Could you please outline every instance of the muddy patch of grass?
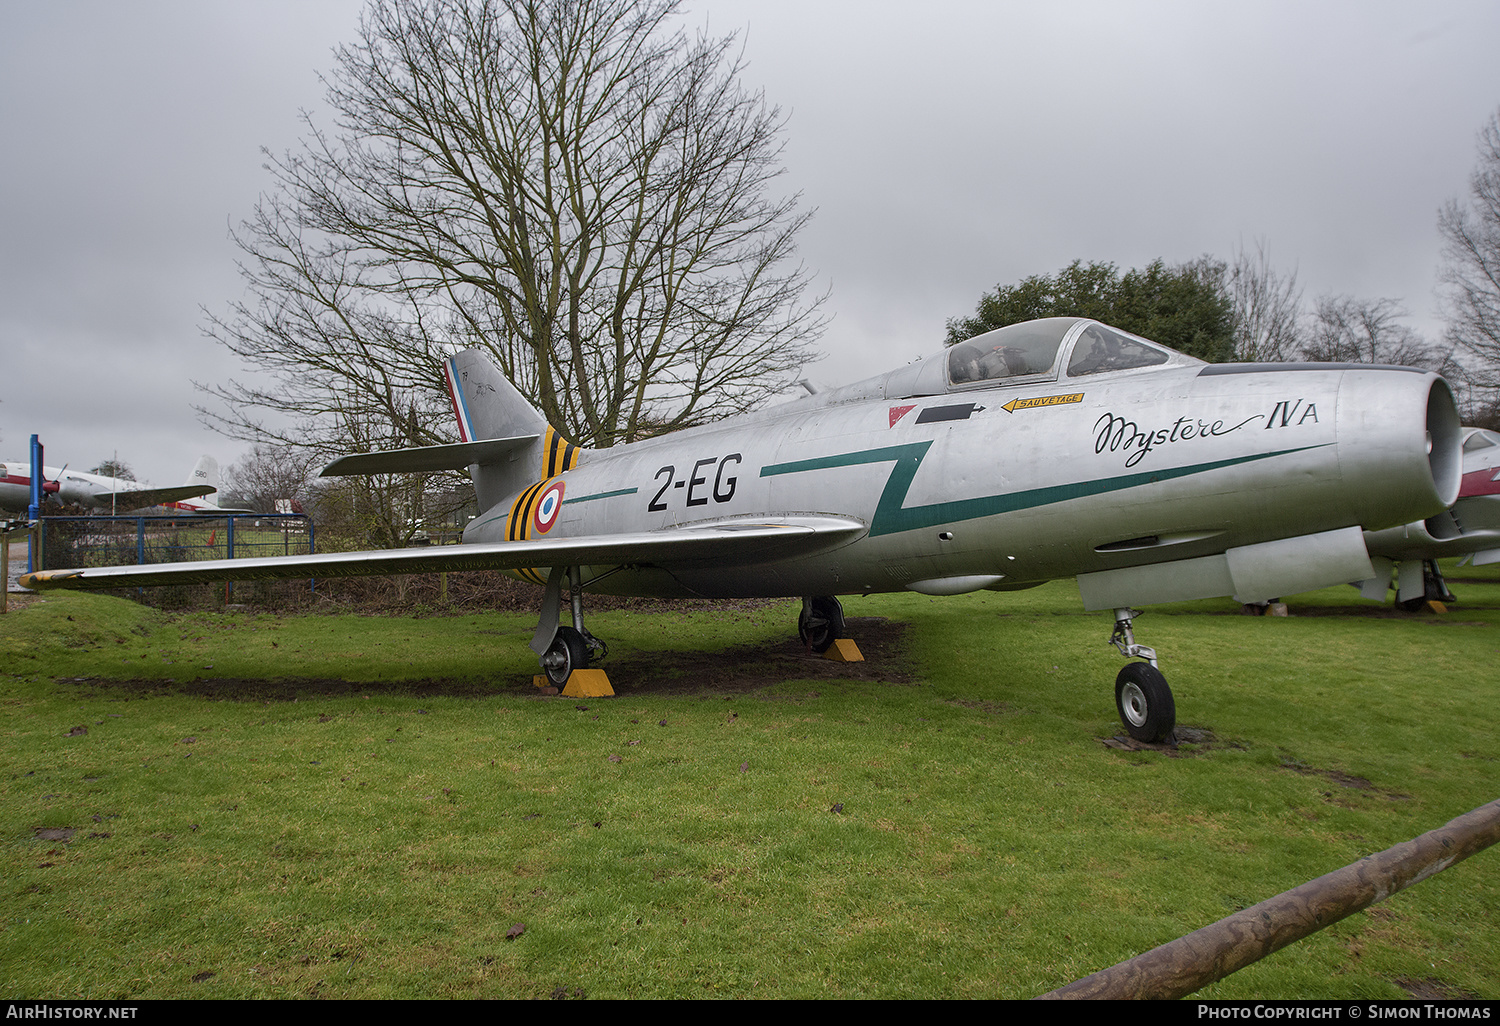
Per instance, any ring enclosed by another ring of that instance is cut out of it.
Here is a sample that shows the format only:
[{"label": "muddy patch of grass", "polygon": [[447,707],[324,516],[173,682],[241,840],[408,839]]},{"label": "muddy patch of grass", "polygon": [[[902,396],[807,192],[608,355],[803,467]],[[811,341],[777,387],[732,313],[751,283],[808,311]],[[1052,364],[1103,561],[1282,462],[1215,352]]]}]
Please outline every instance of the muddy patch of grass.
[{"label": "muddy patch of grass", "polygon": [[1480,995],[1460,992],[1439,980],[1431,978],[1417,979],[1402,977],[1392,981],[1413,999],[1420,1000],[1478,1000]]},{"label": "muddy patch of grass", "polygon": [[1142,742],[1123,733],[1099,739],[1103,745],[1117,750],[1159,752],[1173,758],[1181,758],[1202,755],[1214,750],[1244,750],[1245,746],[1240,743],[1219,738],[1208,728],[1178,724],[1173,733],[1174,740],[1160,743]]},{"label": "muddy patch of grass", "polygon": [[907,684],[914,680],[904,646],[905,622],[880,617],[847,618],[847,634],[855,639],[866,661],[843,663],[811,653],[796,637],[731,647],[717,652],[663,652],[633,656],[604,664],[621,696],[677,695],[707,693],[744,694],[792,680],[865,681]]},{"label": "muddy patch of grass", "polygon": [[[905,684],[913,681],[903,643],[906,623],[879,616],[847,619],[848,633],[855,638],[867,661],[844,663],[814,655],[796,637],[731,647],[717,652],[662,651],[605,661],[601,666],[613,676],[620,697],[707,694],[747,694],[790,680],[866,681]],[[97,695],[144,697],[174,694],[226,701],[272,703],[324,698],[370,697],[388,695],[476,698],[535,693],[528,684],[499,685],[489,680],[424,677],[409,680],[377,682],[305,677],[272,678],[210,677],[187,680],[134,678],[79,677],[55,679]]]},{"label": "muddy patch of grass", "polygon": [[[1346,790],[1361,792],[1392,801],[1411,801],[1411,795],[1381,788],[1368,779],[1335,770],[1320,769],[1292,760],[1282,760],[1283,767],[1299,775],[1318,777],[1333,783]],[[1325,793],[1331,800],[1334,795]]]}]

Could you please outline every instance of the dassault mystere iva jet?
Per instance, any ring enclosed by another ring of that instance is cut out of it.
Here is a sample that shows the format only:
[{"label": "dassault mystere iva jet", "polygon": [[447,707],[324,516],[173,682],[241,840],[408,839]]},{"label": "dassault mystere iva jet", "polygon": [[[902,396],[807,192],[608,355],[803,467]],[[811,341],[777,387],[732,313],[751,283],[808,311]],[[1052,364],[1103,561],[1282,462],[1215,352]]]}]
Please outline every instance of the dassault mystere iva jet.
[{"label": "dassault mystere iva jet", "polygon": [[[1450,388],[1436,375],[1406,368],[1322,364],[1210,365],[1088,319],[1054,318],[1003,327],[881,376],[719,423],[601,451],[583,451],[562,438],[476,350],[449,357],[444,366],[462,441],[449,445],[345,457],[323,473],[383,473],[468,467],[482,510],[456,547],[40,572],[25,579],[26,585],[101,588],[215,580],[500,568],[545,585],[541,622],[531,643],[548,677],[560,684],[604,650],[583,624],[583,591],[660,596],[802,596],[799,630],[812,649],[824,650],[844,629],[837,596],[906,589],[934,596],[1019,588],[1076,576],[1086,609],[1114,611],[1113,641],[1129,662],[1115,681],[1118,712],[1131,735],[1151,742],[1171,735],[1175,705],[1152,649],[1134,641],[1133,605],[1231,595],[1246,603],[1374,576],[1362,533],[1435,515],[1453,503],[1460,484],[1459,422]],[[572,626],[559,622],[563,583],[571,593]]]}]

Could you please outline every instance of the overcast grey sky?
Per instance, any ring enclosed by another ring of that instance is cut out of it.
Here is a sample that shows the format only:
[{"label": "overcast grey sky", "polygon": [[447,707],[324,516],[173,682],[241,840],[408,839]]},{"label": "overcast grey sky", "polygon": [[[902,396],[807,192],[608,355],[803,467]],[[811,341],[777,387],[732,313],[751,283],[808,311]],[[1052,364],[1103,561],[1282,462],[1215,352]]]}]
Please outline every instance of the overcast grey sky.
[{"label": "overcast grey sky", "polygon": [[[744,81],[787,110],[784,184],[817,211],[800,252],[829,294],[825,358],[808,375],[828,385],[853,381],[938,347],[946,318],[970,313],[983,290],[1083,258],[1137,267],[1158,256],[1173,263],[1265,240],[1276,265],[1296,270],[1309,298],[1326,292],[1401,299],[1420,330],[1441,330],[1433,294],[1441,246],[1434,222],[1439,205],[1466,192],[1477,130],[1500,104],[1500,3],[1488,2],[1378,3],[922,3],[706,0],[686,5],[686,24],[741,34],[749,67]],[[202,307],[221,313],[241,291],[228,234],[268,184],[259,150],[295,147],[303,108],[318,116],[331,47],[355,38],[360,2],[5,2],[0,18],[0,459],[25,459],[28,434],[41,434],[50,464],[86,469],[115,453],[156,484],[178,484],[202,451],[229,465],[245,447],[207,431],[195,418],[193,381],[218,382],[237,372],[234,361],[201,336]]]}]

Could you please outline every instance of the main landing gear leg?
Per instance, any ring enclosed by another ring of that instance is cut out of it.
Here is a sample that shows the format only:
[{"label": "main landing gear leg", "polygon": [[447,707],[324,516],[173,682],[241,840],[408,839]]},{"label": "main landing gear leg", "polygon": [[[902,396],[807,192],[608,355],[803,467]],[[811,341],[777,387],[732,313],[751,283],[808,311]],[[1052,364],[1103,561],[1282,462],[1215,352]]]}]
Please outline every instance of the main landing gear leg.
[{"label": "main landing gear leg", "polygon": [[1142,658],[1148,661],[1127,663],[1118,674],[1115,687],[1117,710],[1124,726],[1133,739],[1148,743],[1175,742],[1175,703],[1171,690],[1156,665],[1156,653],[1153,648],[1136,644],[1131,623],[1140,612],[1127,607],[1114,610],[1115,620],[1111,641],[1125,658]]},{"label": "main landing gear leg", "polygon": [[[607,644],[589,633],[583,623],[582,590],[579,567],[566,568],[556,567],[550,572],[544,595],[541,617],[530,647],[538,654],[541,666],[549,682],[560,689],[565,687],[573,671],[587,668],[591,662],[603,660],[607,655]],[[561,587],[564,574],[568,575],[571,599],[572,626],[560,625]]]},{"label": "main landing gear leg", "polygon": [[1424,590],[1437,600],[1446,603],[1452,603],[1456,601],[1455,597],[1449,590],[1436,560],[1426,560],[1424,564]]},{"label": "main landing gear leg", "polygon": [[836,640],[845,636],[845,625],[841,603],[834,596],[805,596],[798,622],[798,633],[803,642],[813,653],[824,654]]},{"label": "main landing gear leg", "polygon": [[1453,603],[1457,600],[1449,590],[1439,568],[1436,560],[1425,560],[1421,562],[1422,582],[1422,593],[1420,597],[1402,601],[1398,594],[1397,605],[1405,611],[1412,612],[1419,611],[1427,607],[1429,602]]}]

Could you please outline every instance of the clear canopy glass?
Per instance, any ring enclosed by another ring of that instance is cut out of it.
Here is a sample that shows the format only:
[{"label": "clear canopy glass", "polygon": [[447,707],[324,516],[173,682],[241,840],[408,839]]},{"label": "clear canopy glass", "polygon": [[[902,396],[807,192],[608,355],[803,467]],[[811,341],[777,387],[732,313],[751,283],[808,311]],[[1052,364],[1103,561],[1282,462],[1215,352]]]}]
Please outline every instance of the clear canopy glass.
[{"label": "clear canopy glass", "polygon": [[1012,325],[989,332],[953,346],[948,353],[949,380],[953,385],[1046,373],[1053,369],[1059,348],[1068,331],[1077,323],[1078,318],[1049,318]]},{"label": "clear canopy glass", "polygon": [[1091,323],[1084,328],[1074,345],[1068,367],[1068,376],[1075,377],[1098,373],[1159,365],[1167,362],[1169,357],[1167,352],[1145,344],[1099,323]]},{"label": "clear canopy glass", "polygon": [[[1050,318],[1003,327],[953,346],[948,353],[948,376],[951,384],[958,385],[1053,373],[1059,350],[1071,329],[1080,322],[1080,318]],[[1154,366],[1169,362],[1169,352],[1097,322],[1085,322],[1072,349],[1067,368],[1069,378],[1106,372]]]}]

